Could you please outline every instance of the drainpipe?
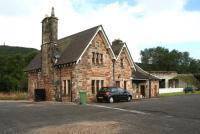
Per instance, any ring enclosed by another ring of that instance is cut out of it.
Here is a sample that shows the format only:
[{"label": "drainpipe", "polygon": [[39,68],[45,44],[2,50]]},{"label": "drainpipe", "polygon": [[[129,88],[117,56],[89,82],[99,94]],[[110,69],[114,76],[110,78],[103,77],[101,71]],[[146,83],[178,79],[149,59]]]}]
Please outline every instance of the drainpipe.
[{"label": "drainpipe", "polygon": [[72,94],[72,72],[71,72],[70,85],[70,90],[71,102],[73,101]]},{"label": "drainpipe", "polygon": [[60,96],[59,101],[62,101],[62,87],[61,74],[61,66],[59,72],[60,70]]},{"label": "drainpipe", "polygon": [[151,84],[150,73],[149,74],[149,98],[151,98]]},{"label": "drainpipe", "polygon": [[115,83],[115,59],[112,60],[113,66],[113,73],[112,71],[113,77],[113,87]]}]

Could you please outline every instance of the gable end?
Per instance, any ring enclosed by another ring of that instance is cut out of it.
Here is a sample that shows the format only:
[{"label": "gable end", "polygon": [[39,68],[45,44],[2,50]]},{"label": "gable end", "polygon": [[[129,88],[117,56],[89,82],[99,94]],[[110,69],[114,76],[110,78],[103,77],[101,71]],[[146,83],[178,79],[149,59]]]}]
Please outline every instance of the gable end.
[{"label": "gable end", "polygon": [[85,48],[83,52],[82,52],[80,56],[76,62],[77,65],[88,48],[92,43],[92,42],[96,36],[100,31],[102,32],[104,39],[105,37],[106,43],[106,44],[108,48],[110,51],[109,51],[111,55],[112,58],[115,59],[116,59],[116,58],[113,51],[111,47],[111,45],[108,39],[102,26],[100,25],[97,30],[96,32],[91,39],[88,44]]}]

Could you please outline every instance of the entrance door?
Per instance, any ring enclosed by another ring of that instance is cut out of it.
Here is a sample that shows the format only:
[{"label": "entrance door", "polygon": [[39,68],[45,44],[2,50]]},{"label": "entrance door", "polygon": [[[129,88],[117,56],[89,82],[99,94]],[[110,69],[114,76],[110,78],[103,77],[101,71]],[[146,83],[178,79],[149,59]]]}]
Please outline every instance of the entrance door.
[{"label": "entrance door", "polygon": [[69,80],[63,80],[63,86],[62,91],[63,89],[62,93],[63,97],[66,97],[71,95],[71,81]]},{"label": "entrance door", "polygon": [[141,85],[140,87],[141,93],[142,96],[145,97],[145,85]]},{"label": "entrance door", "polygon": [[63,82],[62,87],[62,97],[63,101],[71,101],[72,100],[72,96],[71,92],[72,94],[71,89],[71,80],[67,79],[69,80],[66,79],[64,80],[62,80],[62,84]]},{"label": "entrance door", "polygon": [[71,96],[71,80],[68,80],[68,96]]},{"label": "entrance door", "polygon": [[66,89],[66,80],[63,80],[63,95],[65,98],[67,94]]}]

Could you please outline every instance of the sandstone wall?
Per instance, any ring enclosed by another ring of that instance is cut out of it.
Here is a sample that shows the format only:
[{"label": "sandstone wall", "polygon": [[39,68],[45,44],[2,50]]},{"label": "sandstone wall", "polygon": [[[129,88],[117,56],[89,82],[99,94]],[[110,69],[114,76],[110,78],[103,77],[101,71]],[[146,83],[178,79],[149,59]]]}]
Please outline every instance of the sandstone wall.
[{"label": "sandstone wall", "polygon": [[159,95],[159,80],[152,80],[151,83],[151,97],[158,97]]},{"label": "sandstone wall", "polygon": [[124,47],[116,62],[115,63],[115,81],[119,81],[120,83],[120,87],[124,88],[125,85],[124,85],[126,81],[126,87],[127,89],[132,91],[133,89],[132,84],[132,80],[130,79],[132,76],[132,71],[131,66],[128,60],[128,56],[127,52],[125,48]]},{"label": "sandstone wall", "polygon": [[[113,84],[112,81],[112,58],[103,35],[100,31],[93,40],[82,57],[80,61],[74,69],[73,73],[74,77],[74,82],[73,87],[76,91],[76,93],[77,95],[79,91],[82,90],[86,91],[88,96],[95,95],[96,93],[97,84],[96,82],[99,81],[99,89],[101,86],[101,81],[103,81],[103,86],[110,86]],[[96,81],[95,82],[95,93],[93,95],[92,92],[92,80]],[[100,56],[97,61],[97,53],[99,57]],[[101,55],[103,56],[103,57],[101,61]]]}]

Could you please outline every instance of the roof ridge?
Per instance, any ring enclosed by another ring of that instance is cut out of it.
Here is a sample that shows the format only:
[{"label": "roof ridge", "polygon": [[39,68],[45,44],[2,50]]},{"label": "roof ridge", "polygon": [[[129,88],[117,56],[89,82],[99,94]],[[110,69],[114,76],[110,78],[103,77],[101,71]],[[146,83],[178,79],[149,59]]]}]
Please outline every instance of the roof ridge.
[{"label": "roof ridge", "polygon": [[89,31],[92,29],[94,29],[102,26],[103,25],[98,25],[96,26],[95,26],[91,28],[86,29],[76,33],[70,35],[65,37],[63,37],[57,40],[60,40],[58,41],[63,40],[72,36],[74,36],[81,33]]},{"label": "roof ridge", "polygon": [[94,27],[93,27],[82,31],[71,35],[60,39],[58,41],[58,46],[66,46],[62,48],[61,56],[57,63],[57,65],[65,63],[73,62],[77,62],[77,59],[78,61],[80,57],[87,47],[89,43],[93,37],[94,35],[97,31],[99,29],[103,26],[99,25]]}]

